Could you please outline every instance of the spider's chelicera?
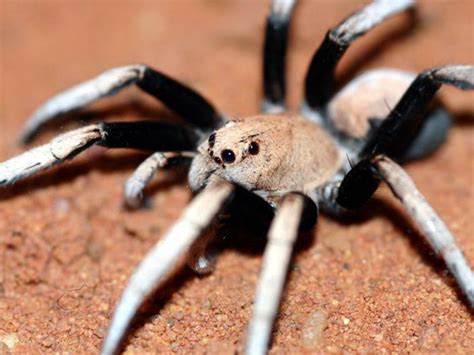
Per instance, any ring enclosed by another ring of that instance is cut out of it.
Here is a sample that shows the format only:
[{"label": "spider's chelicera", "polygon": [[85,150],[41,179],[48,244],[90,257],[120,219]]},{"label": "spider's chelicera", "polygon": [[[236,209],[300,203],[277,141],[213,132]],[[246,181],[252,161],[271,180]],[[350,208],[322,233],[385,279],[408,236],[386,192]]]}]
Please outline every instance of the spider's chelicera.
[{"label": "spider's chelicera", "polygon": [[429,110],[429,105],[438,89],[445,83],[466,90],[474,89],[474,67],[467,65],[446,65],[426,70],[417,75],[402,71],[385,69],[370,71],[355,79],[335,95],[333,90],[335,66],[353,41],[387,18],[414,7],[414,0],[378,0],[364,7],[328,31],[323,42],[313,56],[305,80],[305,97],[300,114],[285,113],[285,88],[284,71],[288,29],[295,0],[273,0],[266,24],[264,52],[264,99],[261,114],[255,117],[231,119],[220,113],[201,95],[173,79],[145,65],[132,65],[113,69],[57,95],[36,111],[27,123],[21,138],[23,143],[30,141],[44,125],[64,114],[132,85],[157,98],[189,122],[187,126],[153,121],[98,123],[59,136],[50,142],[0,164],[0,185],[6,185],[69,159],[95,144],[109,148],[131,148],[155,152],[137,168],[125,185],[124,198],[129,207],[140,207],[144,188],[156,170],[173,161],[192,160],[188,176],[190,187],[197,195],[177,222],[146,256],[132,276],[118,305],[102,350],[105,355],[117,352],[131,322],[141,304],[157,288],[179,258],[187,254],[190,266],[200,273],[213,269],[207,246],[211,238],[200,236],[224,206],[253,199],[277,210],[270,228],[245,351],[250,354],[262,354],[268,350],[273,323],[276,317],[294,242],[302,225],[307,223],[302,216],[312,216],[313,225],[319,210],[337,217],[362,207],[374,193],[380,181],[387,182],[396,197],[400,199],[434,250],[445,262],[470,304],[474,307],[474,275],[452,235],[397,163],[420,158],[432,152],[443,142],[450,123],[450,115],[441,108]]}]

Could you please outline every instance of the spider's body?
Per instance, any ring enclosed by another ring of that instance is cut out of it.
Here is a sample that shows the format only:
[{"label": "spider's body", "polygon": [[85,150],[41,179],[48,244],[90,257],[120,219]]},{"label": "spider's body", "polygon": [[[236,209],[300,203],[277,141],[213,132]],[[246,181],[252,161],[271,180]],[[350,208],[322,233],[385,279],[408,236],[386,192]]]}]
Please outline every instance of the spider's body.
[{"label": "spider's body", "polygon": [[[379,126],[415,79],[414,74],[392,69],[371,70],[356,78],[342,89],[330,102],[326,111],[320,113],[303,108],[302,115],[287,113],[259,115],[245,118],[231,119],[218,129],[210,134],[197,148],[198,153],[192,162],[188,180],[191,189],[197,192],[220,178],[239,185],[263,198],[274,207],[280,198],[290,192],[301,192],[320,204],[323,208],[327,206],[323,192],[324,187],[339,183],[342,178],[350,169],[350,164],[358,163],[360,150],[369,140],[371,129],[374,125]],[[402,157],[402,160],[419,158],[431,153],[444,141],[450,122],[449,116],[442,108],[429,115],[424,128],[420,131]],[[256,147],[256,151],[252,152],[252,146]],[[336,212],[330,209],[329,213]]]},{"label": "spider's body", "polygon": [[103,349],[104,355],[117,352],[129,326],[141,305],[163,281],[180,258],[188,254],[191,266],[198,272],[212,271],[207,246],[211,238],[205,232],[222,209],[229,205],[243,210],[251,204],[275,208],[275,216],[268,232],[268,240],[248,334],[247,353],[260,354],[267,351],[295,241],[307,215],[315,221],[319,209],[336,216],[361,208],[372,195],[381,181],[385,181],[402,202],[437,254],[443,259],[470,304],[474,306],[474,274],[448,229],[420,194],[408,176],[393,160],[401,162],[425,156],[435,150],[442,142],[449,126],[449,115],[442,109],[430,111],[430,104],[437,91],[444,83],[465,90],[474,90],[474,67],[467,65],[446,65],[425,70],[417,75],[386,69],[369,72],[355,79],[338,93],[333,91],[335,67],[352,42],[387,18],[413,7],[414,0],[377,0],[347,18],[329,31],[311,61],[305,80],[305,95],[300,114],[286,113],[284,69],[288,29],[294,0],[273,0],[267,22],[264,52],[264,89],[263,114],[254,117],[229,119],[197,92],[168,76],[145,65],[133,65],[115,68],[52,98],[32,115],[21,137],[22,142],[29,142],[44,125],[62,115],[133,85],[160,100],[187,121],[187,125],[151,121],[98,123],[61,135],[50,142],[0,164],[0,186],[6,185],[72,158],[93,145],[115,148],[131,148],[154,152],[135,171],[125,184],[124,199],[130,207],[140,206],[145,186],[156,171],[173,160],[192,160],[188,176],[189,185],[197,195],[178,221],[145,257],[132,277],[115,312]]}]

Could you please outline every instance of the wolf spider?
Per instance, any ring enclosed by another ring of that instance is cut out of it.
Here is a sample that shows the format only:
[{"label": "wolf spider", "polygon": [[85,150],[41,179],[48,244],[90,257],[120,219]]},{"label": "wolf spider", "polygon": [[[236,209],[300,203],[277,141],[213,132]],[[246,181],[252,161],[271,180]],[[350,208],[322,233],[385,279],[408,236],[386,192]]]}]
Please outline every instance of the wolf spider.
[{"label": "wolf spider", "polygon": [[250,203],[277,210],[270,227],[245,350],[250,354],[263,354],[268,349],[294,244],[300,230],[315,225],[319,210],[333,216],[340,217],[360,208],[370,199],[381,181],[387,183],[396,197],[401,201],[437,255],[442,258],[472,307],[474,303],[474,275],[450,232],[416,188],[412,181],[397,163],[422,158],[442,145],[449,126],[450,116],[444,109],[429,110],[429,106],[438,89],[445,83],[467,91],[474,89],[474,68],[468,65],[446,65],[425,70],[417,75],[397,70],[373,70],[358,77],[338,92],[334,93],[334,69],[353,41],[389,17],[413,8],[414,0],[375,0],[329,30],[313,57],[305,79],[304,99],[299,116],[285,111],[285,59],[289,24],[295,0],[273,0],[266,24],[264,51],[264,96],[261,115],[245,118],[230,118],[219,112],[204,97],[185,85],[146,65],[132,65],[111,69],[50,99],[31,116],[22,132],[21,141],[26,144],[47,124],[64,114],[81,108],[103,97],[112,95],[132,84],[158,99],[190,124],[183,125],[151,121],[97,123],[61,135],[49,142],[0,164],[0,186],[4,186],[70,159],[94,145],[110,148],[129,148],[155,152],[136,169],[125,185],[124,198],[129,207],[141,206],[144,188],[157,170],[172,162],[191,161],[188,177],[190,188],[197,195],[176,223],[145,257],[131,278],[117,307],[102,350],[103,354],[116,353],[138,309],[185,254],[189,265],[198,273],[212,271],[213,258],[208,249],[212,237],[202,235],[223,209]]}]

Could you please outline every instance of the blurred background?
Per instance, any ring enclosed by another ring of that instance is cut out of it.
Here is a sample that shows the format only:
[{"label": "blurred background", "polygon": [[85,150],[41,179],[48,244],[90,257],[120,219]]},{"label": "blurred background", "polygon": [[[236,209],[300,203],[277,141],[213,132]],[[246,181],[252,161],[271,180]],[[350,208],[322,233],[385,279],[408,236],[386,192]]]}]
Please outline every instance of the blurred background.
[{"label": "blurred background", "polygon": [[[0,192],[0,354],[5,347],[14,353],[96,352],[104,336],[114,305],[135,265],[178,216],[190,198],[185,184],[174,184],[174,175],[159,173],[149,192],[154,209],[127,213],[121,207],[121,184],[145,156],[124,151],[106,152],[95,150],[62,167]],[[112,67],[132,63],[146,63],[200,90],[222,111],[232,116],[251,116],[259,111],[261,95],[261,60],[264,22],[269,6],[269,1],[235,0],[173,0],[29,1],[1,0],[0,11],[0,161],[23,151],[16,144],[16,137],[29,114],[53,94]],[[359,222],[345,225],[322,217],[310,246],[297,254],[274,337],[272,353],[364,351],[429,352],[453,351],[464,354],[474,347],[474,330],[471,315],[441,263],[432,255],[387,189],[382,189]],[[224,252],[213,275],[199,279],[186,271],[179,273],[167,287],[156,295],[127,341],[128,352],[230,353],[241,350],[262,255],[250,255],[231,249]],[[444,63],[474,63],[474,1],[419,1],[417,26],[409,26],[408,16],[397,16],[353,44],[337,70],[343,82],[366,69],[377,67],[395,67],[415,72]],[[474,145],[473,141],[474,94],[443,87],[440,98],[454,116],[455,125],[445,145],[431,157],[406,167],[420,188],[454,232],[469,261],[474,265],[473,217]],[[361,1],[301,0],[296,8],[290,32],[287,79],[290,110],[296,110],[300,102],[304,77],[310,58],[328,29],[365,3]],[[87,121],[145,118],[178,119],[157,102],[132,88],[93,106],[70,123],[62,122],[46,131],[33,145]]]}]

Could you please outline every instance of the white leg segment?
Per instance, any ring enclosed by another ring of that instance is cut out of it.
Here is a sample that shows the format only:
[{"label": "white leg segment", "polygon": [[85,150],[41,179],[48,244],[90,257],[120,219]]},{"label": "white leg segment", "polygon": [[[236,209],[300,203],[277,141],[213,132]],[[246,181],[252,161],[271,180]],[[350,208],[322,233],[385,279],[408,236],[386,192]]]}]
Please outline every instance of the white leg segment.
[{"label": "white leg segment", "polygon": [[415,0],[374,0],[374,1],[357,12],[352,15],[331,31],[332,38],[338,43],[342,44],[351,42],[358,37],[364,34],[387,18],[414,6],[416,2]]},{"label": "white leg segment", "polygon": [[275,218],[270,228],[267,245],[265,250],[262,269],[256,291],[256,295],[251,319],[248,330],[248,337],[246,347],[246,354],[253,355],[266,354],[269,344],[275,319],[277,315],[283,290],[288,268],[291,258],[294,243],[298,234],[298,230],[304,204],[304,199],[301,195],[295,194],[290,194],[285,197],[277,211]]},{"label": "white leg segment", "polygon": [[61,135],[55,138],[49,143],[33,149],[0,164],[0,187],[9,184],[38,172],[46,169],[73,157],[103,138],[104,133],[99,125],[90,125]]},{"label": "white leg segment", "polygon": [[290,17],[296,2],[296,0],[272,0],[271,7],[271,16],[272,16],[276,17],[282,21],[287,21]]},{"label": "white leg segment", "polygon": [[432,248],[444,261],[471,305],[474,309],[474,274],[453,236],[445,224],[417,189],[413,181],[401,167],[387,157],[381,156],[374,160],[375,165],[382,177],[389,186],[396,197],[401,200],[404,206],[415,222],[422,231],[426,239]]},{"label": "white leg segment", "polygon": [[449,84],[464,90],[474,90],[474,66],[468,65],[452,64],[454,65],[445,65],[438,68],[433,71],[434,80],[440,83],[445,84]]},{"label": "white leg segment", "polygon": [[143,192],[146,186],[154,175],[157,170],[167,165],[170,159],[182,157],[185,158],[192,158],[197,154],[193,152],[157,152],[149,157],[141,164],[139,166],[129,178],[126,182],[124,188],[124,201],[127,206],[131,208],[138,208],[141,206],[143,199]]},{"label": "white leg segment", "polygon": [[103,97],[115,94],[122,89],[138,81],[143,75],[146,65],[130,65],[114,68],[106,71],[94,78],[73,87],[65,91],[58,94],[50,99],[30,116],[20,136],[20,141],[24,143],[30,140],[37,132],[40,128],[60,115],[84,107],[94,101]]},{"label": "white leg segment", "polygon": [[102,354],[106,355],[115,354],[119,349],[122,340],[130,324],[138,309],[146,299],[158,286],[200,235],[205,228],[209,225],[233,191],[233,185],[220,180],[216,185],[207,188],[194,199],[186,209],[181,217],[168,232],[150,251],[142,261],[132,276],[119,302],[102,349]]}]

